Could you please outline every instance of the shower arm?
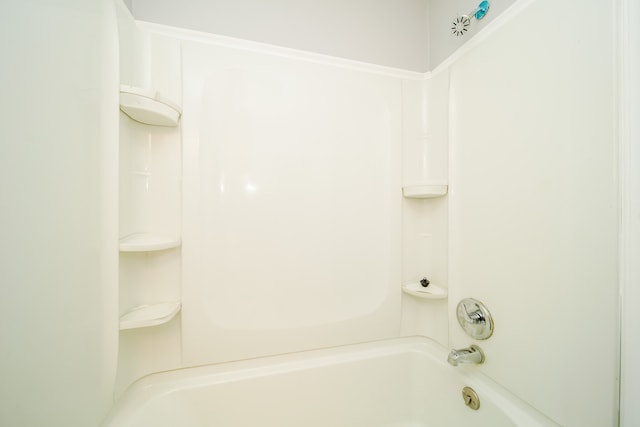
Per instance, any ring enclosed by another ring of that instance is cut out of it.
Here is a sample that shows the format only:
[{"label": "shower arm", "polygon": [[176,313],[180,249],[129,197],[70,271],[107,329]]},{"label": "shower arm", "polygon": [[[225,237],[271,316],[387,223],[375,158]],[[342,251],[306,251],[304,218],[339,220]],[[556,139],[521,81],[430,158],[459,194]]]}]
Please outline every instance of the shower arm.
[{"label": "shower arm", "polygon": [[474,10],[467,15],[469,17],[473,17],[477,20],[480,20],[484,18],[484,17],[487,13],[490,5],[488,1],[482,1]]}]

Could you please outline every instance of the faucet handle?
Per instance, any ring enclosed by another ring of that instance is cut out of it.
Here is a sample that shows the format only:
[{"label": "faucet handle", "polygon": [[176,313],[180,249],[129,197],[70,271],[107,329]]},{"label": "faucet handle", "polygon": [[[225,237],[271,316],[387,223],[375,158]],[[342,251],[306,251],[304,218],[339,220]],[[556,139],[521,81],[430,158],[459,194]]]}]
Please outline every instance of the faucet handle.
[{"label": "faucet handle", "polygon": [[491,314],[485,306],[480,301],[470,298],[466,298],[459,302],[457,309],[457,318],[460,325],[466,333],[474,339],[483,340],[489,338],[493,332],[493,322]]},{"label": "faucet handle", "polygon": [[481,324],[486,322],[485,316],[481,309],[478,309],[476,304],[474,304],[473,311],[469,311],[465,302],[467,300],[464,300],[460,303],[465,312],[466,316],[464,319],[466,322],[474,324]]}]

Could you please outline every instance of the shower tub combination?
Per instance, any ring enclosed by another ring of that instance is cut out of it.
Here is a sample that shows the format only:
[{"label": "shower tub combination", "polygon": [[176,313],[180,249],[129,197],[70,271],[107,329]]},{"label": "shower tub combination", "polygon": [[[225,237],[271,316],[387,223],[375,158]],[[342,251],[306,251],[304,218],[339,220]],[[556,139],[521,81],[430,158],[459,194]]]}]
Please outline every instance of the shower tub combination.
[{"label": "shower tub combination", "polygon": [[[266,426],[347,427],[372,426],[399,427],[457,427],[468,425],[499,427],[506,426],[559,426],[478,372],[472,366],[453,368],[446,363],[447,349],[426,338],[411,337],[386,340],[256,359],[211,365],[153,374],[134,383],[120,399],[105,422],[103,427],[228,427],[258,425]],[[472,387],[479,397],[480,406],[477,411],[466,407],[462,394],[463,387]]]}]

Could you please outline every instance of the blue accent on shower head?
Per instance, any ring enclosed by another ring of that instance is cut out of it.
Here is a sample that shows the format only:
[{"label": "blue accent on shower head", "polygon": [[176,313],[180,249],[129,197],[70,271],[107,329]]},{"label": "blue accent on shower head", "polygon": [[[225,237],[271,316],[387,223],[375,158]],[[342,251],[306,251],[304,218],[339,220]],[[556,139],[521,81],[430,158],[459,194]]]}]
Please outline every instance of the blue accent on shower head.
[{"label": "blue accent on shower head", "polygon": [[489,9],[490,5],[488,1],[482,1],[478,6],[476,10],[473,14],[473,15],[477,20],[481,20],[487,13]]}]

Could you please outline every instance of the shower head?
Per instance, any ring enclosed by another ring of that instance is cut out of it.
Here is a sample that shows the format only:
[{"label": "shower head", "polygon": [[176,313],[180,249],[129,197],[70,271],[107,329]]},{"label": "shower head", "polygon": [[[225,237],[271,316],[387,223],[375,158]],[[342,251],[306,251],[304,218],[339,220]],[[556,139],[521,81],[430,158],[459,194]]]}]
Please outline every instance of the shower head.
[{"label": "shower head", "polygon": [[482,1],[477,8],[467,15],[462,15],[455,18],[452,23],[451,29],[453,34],[457,36],[462,36],[468,31],[468,27],[470,26],[472,17],[478,20],[482,20],[487,13],[489,9],[490,5],[488,1]]},{"label": "shower head", "polygon": [[451,30],[454,35],[458,36],[462,36],[466,32],[467,32],[470,25],[470,19],[468,15],[463,15],[455,18],[452,24]]}]

